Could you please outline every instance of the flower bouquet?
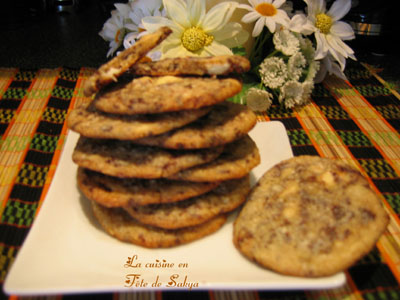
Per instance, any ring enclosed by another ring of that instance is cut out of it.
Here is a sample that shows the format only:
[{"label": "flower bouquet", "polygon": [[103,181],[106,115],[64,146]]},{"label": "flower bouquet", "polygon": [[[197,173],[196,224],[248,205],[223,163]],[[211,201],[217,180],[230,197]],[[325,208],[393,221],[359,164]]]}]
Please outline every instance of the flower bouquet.
[{"label": "flower bouquet", "polygon": [[344,72],[347,58],[355,59],[353,50],[343,42],[355,37],[351,26],[341,20],[351,9],[351,0],[337,0],[327,9],[325,0],[304,0],[305,9],[293,12],[291,1],[281,0],[240,0],[236,1],[176,0],[133,0],[123,4],[115,4],[116,9],[111,12],[111,17],[106,22],[100,34],[110,45],[109,55],[113,55],[120,47],[129,48],[143,35],[154,31],[163,26],[169,26],[173,32],[164,42],[148,54],[151,60],[172,57],[197,56],[202,57],[232,54],[247,55],[253,68],[243,78],[244,86],[242,92],[232,100],[246,104],[255,111],[267,111],[273,101],[277,101],[286,108],[290,108],[308,103],[314,84],[323,80],[328,73],[346,79]]}]

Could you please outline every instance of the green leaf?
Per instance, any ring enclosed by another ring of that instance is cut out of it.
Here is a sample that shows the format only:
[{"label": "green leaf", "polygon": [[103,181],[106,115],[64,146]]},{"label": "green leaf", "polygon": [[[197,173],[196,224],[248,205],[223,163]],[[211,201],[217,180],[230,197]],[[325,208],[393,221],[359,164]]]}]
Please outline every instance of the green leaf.
[{"label": "green leaf", "polygon": [[244,47],[242,46],[238,46],[240,47],[235,47],[231,49],[233,53],[233,54],[241,56],[247,56],[247,53]]}]

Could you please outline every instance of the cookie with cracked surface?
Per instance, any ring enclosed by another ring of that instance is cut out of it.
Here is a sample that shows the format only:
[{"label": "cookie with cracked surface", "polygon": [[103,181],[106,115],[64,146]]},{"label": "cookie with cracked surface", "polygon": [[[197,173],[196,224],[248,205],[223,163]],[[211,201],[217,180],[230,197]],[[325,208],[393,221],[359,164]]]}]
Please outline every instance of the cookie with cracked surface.
[{"label": "cookie with cracked surface", "polygon": [[260,155],[257,146],[250,136],[247,135],[240,139],[226,145],[225,146],[223,151],[219,157],[207,163],[183,170],[168,177],[172,179],[201,182],[213,180],[218,181],[223,181],[242,177],[246,175],[255,167],[260,163]]},{"label": "cookie with cracked surface", "polygon": [[228,101],[224,101],[213,106],[212,110],[206,115],[187,125],[160,135],[146,137],[134,141],[136,143],[174,149],[192,149],[213,147],[231,142],[245,135],[255,126],[257,119],[253,111],[246,106]]},{"label": "cookie with cracked surface", "polygon": [[92,207],[94,215],[104,230],[110,235],[122,241],[138,245],[149,248],[167,248],[189,243],[202,238],[215,232],[223,226],[227,219],[227,215],[220,215],[209,221],[200,225],[176,230],[167,230],[144,225],[134,219],[125,211],[121,208],[106,208],[92,201]]},{"label": "cookie with cracked surface", "polygon": [[207,182],[201,183],[178,181],[163,179],[118,178],[110,176],[97,172],[82,168],[78,168],[77,180],[79,188],[87,198],[107,207],[118,207],[130,205],[136,206],[143,205],[175,202],[198,196],[208,192],[218,186],[220,182]]},{"label": "cookie with cracked surface", "polygon": [[101,139],[91,139],[80,136],[72,155],[72,160],[79,166],[108,175],[118,177],[157,178],[169,176],[186,168],[205,163],[214,159],[219,156],[223,149],[219,147],[186,151],[172,150],[146,146],[139,146],[128,141]]},{"label": "cookie with cracked surface", "polygon": [[132,67],[129,71],[135,75],[146,76],[185,75],[191,75],[202,76],[207,75],[212,76],[227,75],[233,73],[243,73],[249,71],[250,67],[250,63],[248,59],[244,57],[236,55],[220,55],[222,56],[200,57],[184,57],[168,58],[157,61],[138,63],[132,66]]},{"label": "cookie with cracked surface", "polygon": [[222,182],[218,187],[207,193],[197,197],[173,203],[155,205],[137,206],[126,206],[124,208],[132,217],[145,224],[166,229],[174,229],[198,225],[207,221],[223,213],[229,213],[241,205],[245,200],[250,188],[249,176],[245,176],[244,178]]},{"label": "cookie with cracked surface", "polygon": [[117,81],[118,77],[125,73],[129,68],[145,56],[148,52],[159,44],[171,34],[172,30],[167,27],[162,27],[153,33],[142,36],[132,47],[126,49],[116,56],[98,68],[88,79],[85,83],[84,90],[83,89],[84,95],[89,97],[99,91],[104,86],[114,81]]},{"label": "cookie with cracked surface", "polygon": [[79,133],[84,136],[92,138],[103,138],[125,140],[130,140],[137,139],[153,135],[161,134],[170,130],[175,129],[190,123],[203,116],[211,110],[211,107],[205,107],[198,109],[156,114],[124,115],[109,114],[97,110],[94,106],[94,101],[87,107],[82,107],[72,110],[68,117],[67,122],[69,128],[74,131]]},{"label": "cookie with cracked surface", "polygon": [[371,250],[388,224],[388,216],[375,192],[371,190],[368,182],[359,171],[344,162],[315,156],[298,156],[279,163],[266,172],[251,191],[246,202],[234,223],[233,241],[238,250],[247,257],[260,265],[283,274],[296,276],[311,277],[329,276],[346,269]]},{"label": "cookie with cracked surface", "polygon": [[242,85],[237,79],[229,78],[217,79],[219,78],[183,77],[172,76],[150,77],[146,76],[144,77],[136,78],[131,81],[118,83],[113,85],[97,94],[95,105],[97,109],[105,112],[117,114],[146,114],[195,109],[216,104],[223,101],[228,98],[233,96],[241,91]]}]

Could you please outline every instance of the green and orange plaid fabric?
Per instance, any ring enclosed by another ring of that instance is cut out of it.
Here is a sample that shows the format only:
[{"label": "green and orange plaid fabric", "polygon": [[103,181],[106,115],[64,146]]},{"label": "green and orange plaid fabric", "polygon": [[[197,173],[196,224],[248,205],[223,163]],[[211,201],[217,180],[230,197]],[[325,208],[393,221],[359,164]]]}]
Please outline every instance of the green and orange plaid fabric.
[{"label": "green and orange plaid fabric", "polygon": [[[314,88],[311,104],[289,111],[276,104],[266,113],[257,115],[260,122],[275,120],[281,121],[286,127],[294,155],[308,154],[344,160],[356,166],[367,178],[371,186],[380,197],[391,218],[388,228],[372,251],[345,272],[347,281],[345,285],[337,289],[302,291],[206,291],[184,292],[146,292],[96,295],[96,298],[117,299],[259,299],[400,299],[400,133],[400,99],[397,93],[389,88],[381,78],[367,67],[355,62],[349,62],[346,71],[349,82],[330,77]],[[73,69],[67,68],[28,70],[0,68],[0,235],[0,280],[3,282],[43,202],[52,179],[68,132],[65,123],[69,110],[81,102],[90,100],[83,96],[82,86],[94,69],[87,68]],[[56,299],[80,297],[58,295]]]}]

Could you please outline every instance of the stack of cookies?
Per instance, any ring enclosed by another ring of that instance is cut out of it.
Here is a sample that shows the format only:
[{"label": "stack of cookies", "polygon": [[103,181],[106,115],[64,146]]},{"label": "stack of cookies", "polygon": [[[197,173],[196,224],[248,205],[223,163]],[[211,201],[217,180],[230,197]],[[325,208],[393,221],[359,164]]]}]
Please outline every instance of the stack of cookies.
[{"label": "stack of cookies", "polygon": [[72,159],[78,166],[78,185],[83,194],[91,201],[94,214],[106,232],[118,239],[151,248],[170,247],[190,242],[216,231],[226,222],[227,214],[239,207],[245,200],[250,188],[249,173],[260,161],[258,149],[247,133],[256,125],[256,115],[246,107],[225,100],[241,91],[242,85],[232,74],[247,71],[250,67],[247,59],[235,55],[204,58],[175,58],[152,62],[143,61],[146,54],[164,40],[171,32],[169,28],[164,27],[153,33],[144,36],[132,47],[124,51],[97,70],[89,79],[84,91],[87,96],[96,95],[88,105],[74,109],[68,117],[68,125],[70,129],[80,134]]}]

